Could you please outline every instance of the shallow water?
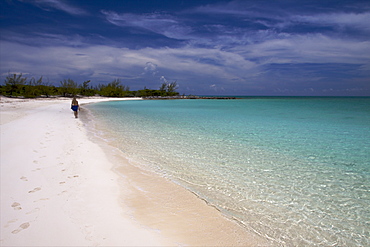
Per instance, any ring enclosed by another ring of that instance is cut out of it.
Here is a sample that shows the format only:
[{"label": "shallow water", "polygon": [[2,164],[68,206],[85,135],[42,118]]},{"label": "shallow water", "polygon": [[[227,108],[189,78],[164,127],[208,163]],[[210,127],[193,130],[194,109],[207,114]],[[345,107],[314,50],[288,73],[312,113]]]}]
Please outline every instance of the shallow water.
[{"label": "shallow water", "polygon": [[220,209],[224,214],[237,220],[247,228],[281,245],[337,245],[366,246],[370,245],[370,212],[369,208],[370,200],[370,98],[296,98],[246,98],[239,100],[189,100],[104,102],[87,106],[105,132],[105,137],[115,144],[127,157],[143,168],[153,170],[184,186]]}]

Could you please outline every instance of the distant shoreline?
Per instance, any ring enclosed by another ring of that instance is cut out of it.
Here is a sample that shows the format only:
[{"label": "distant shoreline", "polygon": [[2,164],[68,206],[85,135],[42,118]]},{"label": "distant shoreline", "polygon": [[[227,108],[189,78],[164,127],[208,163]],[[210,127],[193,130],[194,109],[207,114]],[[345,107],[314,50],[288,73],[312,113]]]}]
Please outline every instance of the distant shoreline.
[{"label": "distant shoreline", "polygon": [[164,100],[181,99],[223,99],[227,100],[236,99],[241,99],[240,97],[228,96],[229,97],[219,96],[164,96],[166,97],[158,96],[152,96],[148,97],[143,97],[144,100]]},{"label": "distant shoreline", "polygon": [[[228,100],[241,99],[274,98],[289,98],[293,99],[298,98],[310,98],[314,99],[325,98],[370,98],[370,96],[247,96],[249,95],[243,96],[238,95],[236,96],[199,96],[195,95],[169,96],[159,96],[137,97],[109,97],[97,95],[96,96],[92,96],[76,95],[76,98],[81,99],[87,99],[91,100],[93,99],[97,100],[102,99],[118,100],[125,99],[131,99],[154,100],[164,100],[187,99],[209,99]],[[72,95],[68,96],[54,96],[56,95],[48,96],[41,96],[35,97],[29,98],[31,97],[18,96],[0,95],[3,102],[5,99],[14,100],[70,100],[74,97]]]}]

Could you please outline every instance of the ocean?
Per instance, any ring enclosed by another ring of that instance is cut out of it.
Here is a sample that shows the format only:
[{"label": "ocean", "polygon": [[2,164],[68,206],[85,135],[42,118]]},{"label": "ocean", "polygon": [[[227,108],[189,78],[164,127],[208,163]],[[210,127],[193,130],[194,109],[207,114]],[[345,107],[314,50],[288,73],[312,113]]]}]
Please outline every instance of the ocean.
[{"label": "ocean", "polygon": [[142,168],[154,171],[191,191],[217,208],[226,216],[239,222],[249,231],[254,232],[278,245],[291,246],[313,245],[332,246],[370,246],[370,97],[244,97],[236,100],[167,100],[113,101],[87,105],[104,138],[118,147],[127,158]]}]

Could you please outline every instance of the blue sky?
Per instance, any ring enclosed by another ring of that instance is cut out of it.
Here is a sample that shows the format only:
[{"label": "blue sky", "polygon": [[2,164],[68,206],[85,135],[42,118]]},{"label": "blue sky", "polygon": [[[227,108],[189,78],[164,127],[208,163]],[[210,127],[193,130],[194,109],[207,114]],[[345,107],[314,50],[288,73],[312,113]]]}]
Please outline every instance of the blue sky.
[{"label": "blue sky", "polygon": [[239,0],[232,1],[204,0],[68,0],[2,0],[0,4],[0,73],[2,82],[9,73],[20,73],[29,78],[43,76],[44,81],[57,85],[61,80],[70,78],[80,83],[89,79],[93,85],[110,82],[117,78],[134,90],[145,88],[157,89],[163,81],[177,81],[180,93],[206,95],[311,95],[370,96],[370,1],[316,0]]}]

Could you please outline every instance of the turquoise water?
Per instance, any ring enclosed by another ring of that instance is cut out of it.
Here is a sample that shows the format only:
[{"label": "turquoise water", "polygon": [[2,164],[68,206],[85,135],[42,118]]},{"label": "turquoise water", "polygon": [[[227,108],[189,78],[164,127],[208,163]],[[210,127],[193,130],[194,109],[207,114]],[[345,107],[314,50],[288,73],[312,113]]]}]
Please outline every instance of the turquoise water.
[{"label": "turquoise water", "polygon": [[273,241],[278,245],[370,246],[370,98],[293,98],[246,98],[238,100],[191,100],[135,101],[106,102],[87,106],[98,121],[110,132],[109,136],[127,157],[146,169],[154,170],[190,190],[217,207],[226,215],[237,220],[249,230]]}]

